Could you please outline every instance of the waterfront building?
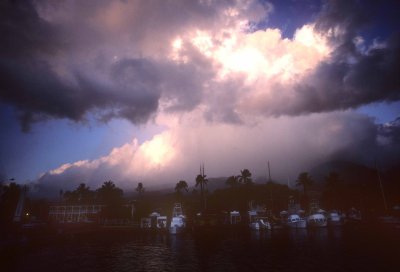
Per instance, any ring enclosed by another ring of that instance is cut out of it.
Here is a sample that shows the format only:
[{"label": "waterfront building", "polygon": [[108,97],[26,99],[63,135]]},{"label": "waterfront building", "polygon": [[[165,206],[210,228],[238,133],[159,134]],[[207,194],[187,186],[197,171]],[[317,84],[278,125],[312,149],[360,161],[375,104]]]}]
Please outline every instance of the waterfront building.
[{"label": "waterfront building", "polygon": [[49,213],[49,219],[55,222],[60,223],[69,223],[92,222],[96,222],[102,209],[105,205],[56,205],[50,206]]}]

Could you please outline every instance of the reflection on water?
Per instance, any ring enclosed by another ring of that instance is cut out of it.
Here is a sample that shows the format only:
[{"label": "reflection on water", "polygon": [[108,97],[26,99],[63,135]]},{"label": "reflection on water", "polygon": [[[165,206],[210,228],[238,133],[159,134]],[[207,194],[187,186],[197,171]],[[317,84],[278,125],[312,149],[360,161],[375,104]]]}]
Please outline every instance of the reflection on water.
[{"label": "reflection on water", "polygon": [[279,230],[261,232],[243,231],[228,231],[221,233],[205,233],[199,236],[188,234],[177,236],[158,233],[127,233],[123,235],[112,233],[85,235],[64,239],[57,238],[47,243],[27,245],[16,250],[4,267],[11,271],[72,271],[76,272],[89,271],[274,271],[395,271],[397,267],[396,261],[399,253],[399,231],[392,233],[380,233],[374,230],[366,230],[335,228],[331,229],[324,228],[309,230],[305,229]]}]

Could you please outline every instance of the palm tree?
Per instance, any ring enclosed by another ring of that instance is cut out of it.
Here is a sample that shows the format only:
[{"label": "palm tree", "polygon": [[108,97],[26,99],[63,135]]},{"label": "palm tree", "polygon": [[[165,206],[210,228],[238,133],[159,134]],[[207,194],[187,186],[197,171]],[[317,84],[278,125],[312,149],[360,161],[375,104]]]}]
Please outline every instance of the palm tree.
[{"label": "palm tree", "polygon": [[241,169],[241,173],[238,177],[239,181],[240,182],[244,184],[248,185],[252,184],[251,173],[248,169],[243,169],[242,171]]},{"label": "palm tree", "polygon": [[81,183],[73,192],[73,194],[75,194],[78,201],[78,202],[83,203],[89,203],[91,200],[91,192],[89,187],[84,184],[86,183]]},{"label": "palm tree", "polygon": [[186,181],[184,180],[180,180],[180,181],[176,183],[175,190],[178,201],[181,201],[182,195],[183,197],[182,191],[184,191],[188,192],[188,185]]},{"label": "palm tree", "polygon": [[92,195],[89,187],[88,187],[83,183],[82,183],[78,185],[78,186],[75,190],[71,191],[67,191],[63,193],[60,190],[60,196],[62,195],[66,201],[68,203],[72,204],[76,204],[87,203],[91,201],[91,195]]},{"label": "palm tree", "polygon": [[74,196],[71,191],[65,191],[62,196],[65,202],[65,203],[70,204],[75,202]]},{"label": "palm tree", "polygon": [[181,194],[183,190],[187,192],[188,192],[188,185],[186,181],[185,180],[181,180],[176,184],[175,189],[175,191],[179,194]]},{"label": "palm tree", "polygon": [[300,173],[297,180],[296,181],[296,186],[303,186],[303,190],[304,194],[306,194],[309,187],[310,186],[313,184],[313,180],[311,176],[307,173],[309,172],[304,172]]},{"label": "palm tree", "polygon": [[195,186],[197,187],[200,186],[201,198],[201,205],[202,211],[205,207],[204,196],[204,191],[206,184],[207,186],[208,179],[206,179],[206,175],[204,173],[204,165],[203,168],[201,172],[196,178],[196,182]]},{"label": "palm tree", "polygon": [[104,182],[102,186],[97,191],[97,195],[100,203],[106,205],[106,206],[102,208],[101,212],[101,216],[105,219],[119,218],[123,217],[124,209],[122,205],[123,203],[123,190],[115,186],[115,184],[110,180],[105,182]]},{"label": "palm tree", "polygon": [[116,187],[114,183],[110,180],[105,182],[104,182],[102,186],[97,191],[99,199],[103,204],[109,205],[113,205],[122,203],[123,192],[120,188]]},{"label": "palm tree", "polygon": [[145,189],[142,182],[139,182],[135,190],[138,192],[139,196],[140,198],[143,193],[144,193]]},{"label": "palm tree", "polygon": [[227,183],[225,184],[233,188],[237,186],[239,184],[238,179],[238,177],[236,176],[232,176],[228,177],[225,183]]}]

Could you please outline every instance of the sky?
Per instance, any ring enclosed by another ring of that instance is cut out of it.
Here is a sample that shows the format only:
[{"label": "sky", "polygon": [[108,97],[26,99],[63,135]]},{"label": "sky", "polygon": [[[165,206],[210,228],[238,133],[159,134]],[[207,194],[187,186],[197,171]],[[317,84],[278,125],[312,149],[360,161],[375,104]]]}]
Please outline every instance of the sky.
[{"label": "sky", "polygon": [[377,160],[384,167],[390,167],[400,162],[400,41],[398,7],[397,1],[295,1],[228,0],[121,1],[1,1],[0,6],[0,70],[2,79],[0,83],[0,181],[6,181],[12,178],[21,183],[33,183],[70,190],[83,182],[95,189],[108,179],[125,189],[134,189],[140,181],[147,187],[173,184],[183,179],[192,185],[202,162],[208,177],[225,177],[239,174],[241,169],[248,168],[255,177],[266,176],[266,165],[269,160],[274,180],[294,180],[300,172],[306,171],[319,164],[333,160],[346,160],[368,165]]}]

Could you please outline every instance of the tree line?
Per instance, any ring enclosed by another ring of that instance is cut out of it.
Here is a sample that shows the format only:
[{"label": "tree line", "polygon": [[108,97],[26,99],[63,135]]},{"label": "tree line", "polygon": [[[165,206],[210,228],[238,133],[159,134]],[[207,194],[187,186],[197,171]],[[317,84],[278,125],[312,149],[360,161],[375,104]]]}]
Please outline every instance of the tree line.
[{"label": "tree line", "polygon": [[[173,195],[161,195],[151,196],[145,194],[146,190],[143,183],[139,182],[135,189],[137,196],[134,202],[136,219],[158,209],[163,209],[168,212],[174,202],[182,202],[187,211],[194,213],[201,211],[208,211],[237,210],[245,212],[249,208],[247,204],[251,202],[263,205],[272,212],[276,213],[288,208],[288,200],[292,199],[301,205],[307,211],[311,198],[319,198],[322,208],[329,209],[338,209],[344,211],[349,208],[354,207],[370,213],[382,213],[383,208],[381,196],[377,184],[357,184],[344,181],[337,172],[329,172],[319,189],[315,189],[313,177],[307,172],[300,173],[296,180],[296,188],[290,188],[286,185],[272,181],[263,184],[255,183],[249,169],[241,169],[238,175],[232,175],[226,178],[224,187],[211,192],[207,191],[209,180],[204,172],[204,166],[195,178],[195,185],[190,193],[188,183],[184,180],[179,180],[175,186]],[[132,218],[131,209],[122,189],[117,187],[112,180],[104,182],[97,190],[92,190],[84,183],[79,184],[74,190],[66,191],[60,190],[59,195],[61,203],[68,205],[100,204],[104,206],[102,213],[102,218]],[[0,223],[11,222],[23,187],[14,182],[0,185]],[[46,200],[32,201],[27,199],[26,204],[38,214],[46,215]],[[390,205],[397,204],[392,201]]]}]

